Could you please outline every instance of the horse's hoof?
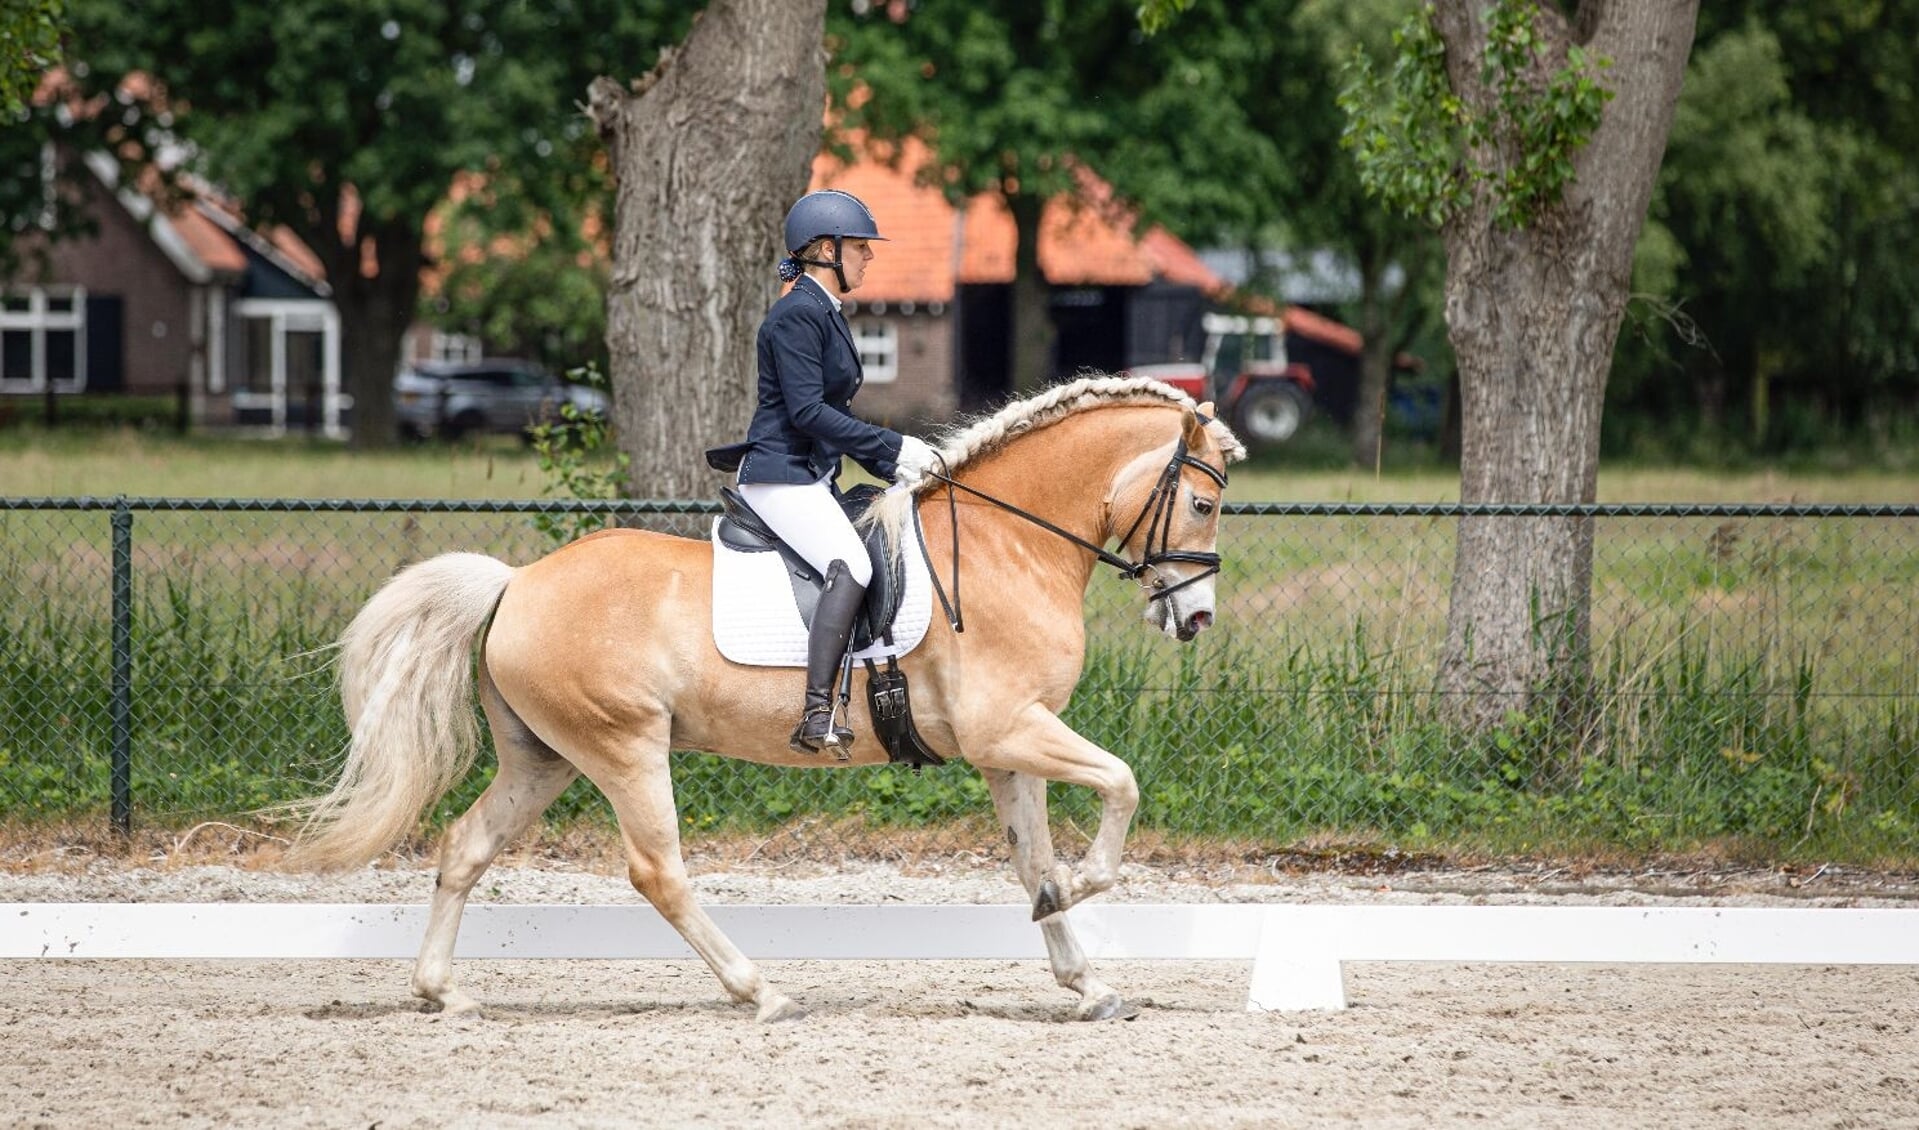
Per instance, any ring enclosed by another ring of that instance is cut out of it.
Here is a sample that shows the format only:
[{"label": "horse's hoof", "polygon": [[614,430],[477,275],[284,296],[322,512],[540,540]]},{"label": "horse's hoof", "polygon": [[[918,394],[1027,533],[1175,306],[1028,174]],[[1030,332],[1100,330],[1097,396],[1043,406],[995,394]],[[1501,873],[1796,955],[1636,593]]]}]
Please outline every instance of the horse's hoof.
[{"label": "horse's hoof", "polygon": [[1055,881],[1050,878],[1042,881],[1036,896],[1032,912],[1032,920],[1037,922],[1056,914],[1061,913],[1064,908],[1061,901],[1060,889]]},{"label": "horse's hoof", "polygon": [[768,1002],[759,1009],[757,1021],[768,1024],[797,1021],[803,1019],[808,1012],[791,999],[783,996]]},{"label": "horse's hoof", "polygon": [[478,1001],[465,993],[450,989],[440,998],[441,1015],[448,1017],[479,1017],[482,1008]]},{"label": "horse's hoof", "polygon": [[1102,997],[1084,1002],[1077,1011],[1076,1018],[1082,1021],[1100,1021],[1116,1019],[1129,1020],[1139,1016],[1139,1010],[1135,1007],[1128,1005],[1118,993],[1111,993]]}]

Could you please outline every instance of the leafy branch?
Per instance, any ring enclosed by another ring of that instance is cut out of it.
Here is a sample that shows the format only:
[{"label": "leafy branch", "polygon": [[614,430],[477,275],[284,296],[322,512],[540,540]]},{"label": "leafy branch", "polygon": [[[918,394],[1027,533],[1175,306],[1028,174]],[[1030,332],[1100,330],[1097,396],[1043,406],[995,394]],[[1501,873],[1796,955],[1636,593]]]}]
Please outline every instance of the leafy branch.
[{"label": "leafy branch", "polygon": [[1382,75],[1364,51],[1356,48],[1344,68],[1348,80],[1337,101],[1349,117],[1340,145],[1353,153],[1365,191],[1408,216],[1439,228],[1459,212],[1479,189],[1490,193],[1495,223],[1511,228],[1530,226],[1559,199],[1575,175],[1572,155],[1589,142],[1613,93],[1594,77],[1610,60],[1589,58],[1579,47],[1568,48],[1564,65],[1538,79],[1553,44],[1539,32],[1537,0],[1497,0],[1487,8],[1488,38],[1479,76],[1490,94],[1489,106],[1477,111],[1453,90],[1446,68],[1446,46],[1437,29],[1432,4],[1425,5],[1393,33],[1394,53],[1390,71]]},{"label": "leafy branch", "polygon": [[[560,405],[557,422],[540,422],[529,429],[532,447],[547,481],[542,492],[545,496],[611,500],[621,498],[631,460],[611,442],[611,424],[606,416],[568,402]],[[611,525],[611,516],[595,513],[542,513],[534,516],[534,525],[558,545]],[[605,389],[610,382],[595,363],[567,371],[568,378],[591,387]]]}]

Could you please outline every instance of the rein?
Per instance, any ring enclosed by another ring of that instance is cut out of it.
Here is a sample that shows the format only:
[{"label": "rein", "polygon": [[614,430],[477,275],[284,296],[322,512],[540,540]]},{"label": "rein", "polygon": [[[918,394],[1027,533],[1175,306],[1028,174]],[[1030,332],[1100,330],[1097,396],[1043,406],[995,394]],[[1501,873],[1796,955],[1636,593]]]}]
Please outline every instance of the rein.
[{"label": "rein", "polygon": [[[1181,466],[1194,467],[1225,488],[1228,480],[1226,473],[1192,456],[1182,436],[1137,517],[1119,539],[1122,548],[1144,524],[1148,530],[1140,561],[1132,561],[1015,505],[960,482],[943,473],[929,470],[927,475],[946,484],[953,541],[953,596],[950,604],[929,559],[929,577],[954,632],[963,632],[959,590],[959,529],[955,490],[966,492],[1091,552],[1099,561],[1116,569],[1120,575],[1150,589],[1149,601],[1162,599],[1220,571],[1222,559],[1218,553],[1171,549],[1169,543]],[[1158,577],[1158,565],[1171,562],[1205,565],[1205,570],[1170,586]],[[1149,585],[1143,578],[1152,573],[1154,582]],[[1157,553],[1154,549],[1155,536],[1159,539]],[[922,552],[927,552],[922,534]]]}]

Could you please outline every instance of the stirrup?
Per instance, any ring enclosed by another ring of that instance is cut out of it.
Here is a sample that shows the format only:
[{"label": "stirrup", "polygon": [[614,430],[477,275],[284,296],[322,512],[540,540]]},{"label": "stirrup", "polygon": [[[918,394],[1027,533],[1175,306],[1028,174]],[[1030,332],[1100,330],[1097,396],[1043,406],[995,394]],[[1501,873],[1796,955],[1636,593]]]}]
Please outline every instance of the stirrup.
[{"label": "stirrup", "polygon": [[836,712],[830,703],[807,707],[798,726],[789,738],[790,748],[796,753],[815,754],[830,749],[843,760],[855,736],[849,728],[835,721]]}]

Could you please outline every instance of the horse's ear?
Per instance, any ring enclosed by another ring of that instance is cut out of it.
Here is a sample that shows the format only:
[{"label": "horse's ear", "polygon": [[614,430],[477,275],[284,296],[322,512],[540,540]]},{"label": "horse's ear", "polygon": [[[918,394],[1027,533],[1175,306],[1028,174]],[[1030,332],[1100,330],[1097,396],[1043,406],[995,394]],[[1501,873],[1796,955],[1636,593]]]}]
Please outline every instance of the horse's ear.
[{"label": "horse's ear", "polygon": [[1208,402],[1198,406],[1197,410],[1189,408],[1185,410],[1183,425],[1183,441],[1189,449],[1197,449],[1203,445],[1206,425],[1213,419],[1213,404]]}]

